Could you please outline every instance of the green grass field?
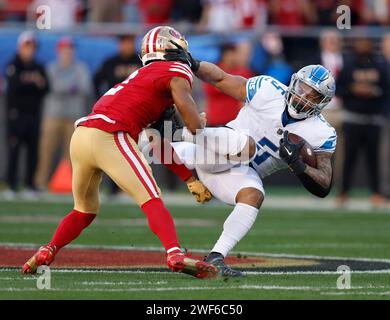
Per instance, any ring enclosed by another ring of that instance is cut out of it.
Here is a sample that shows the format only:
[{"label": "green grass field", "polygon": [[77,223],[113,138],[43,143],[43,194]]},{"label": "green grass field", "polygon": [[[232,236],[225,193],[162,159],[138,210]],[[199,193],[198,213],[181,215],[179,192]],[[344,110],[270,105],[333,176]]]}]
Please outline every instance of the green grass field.
[{"label": "green grass field", "polygon": [[[352,266],[351,289],[339,290],[336,286],[338,275],[334,266],[329,270],[317,269],[289,269],[282,266],[272,269],[254,269],[241,279],[226,279],[198,280],[184,275],[161,271],[139,270],[72,270],[52,268],[51,290],[38,290],[36,286],[37,276],[26,276],[19,273],[19,268],[0,268],[0,299],[192,299],[390,299],[390,266],[374,270],[371,266],[372,259],[381,259],[385,264],[390,265],[390,212],[373,211],[359,212],[301,210],[289,210],[263,209],[251,231],[234,250],[233,256],[239,253],[246,255],[285,256],[296,258],[312,258],[318,260],[322,257],[365,258],[366,266],[356,272]],[[0,246],[37,246],[48,242],[59,221],[72,207],[68,204],[29,202],[1,202],[0,207]],[[142,212],[134,206],[105,204],[98,218],[73,244],[84,247],[98,247],[161,248],[159,241],[148,229]],[[168,206],[177,222],[177,229],[182,246],[207,252],[218,238],[225,218],[230,213],[230,207],[219,205],[176,207]],[[6,261],[8,257],[0,255],[0,262]]]}]

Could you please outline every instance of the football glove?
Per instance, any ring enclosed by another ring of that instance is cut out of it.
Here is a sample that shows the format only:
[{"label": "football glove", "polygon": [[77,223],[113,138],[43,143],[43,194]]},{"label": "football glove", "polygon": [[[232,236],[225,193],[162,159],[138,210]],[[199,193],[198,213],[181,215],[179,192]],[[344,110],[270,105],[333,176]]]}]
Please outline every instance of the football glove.
[{"label": "football glove", "polygon": [[171,40],[170,42],[175,45],[177,49],[172,48],[168,49],[165,50],[166,54],[165,53],[164,58],[168,61],[180,61],[186,64],[190,67],[193,72],[197,72],[199,69],[200,65],[200,61],[192,57],[191,53],[182,48],[180,45],[175,42]]},{"label": "football glove", "polygon": [[207,188],[201,181],[197,179],[192,177],[186,183],[189,190],[194,196],[195,197],[197,202],[202,203],[202,204],[211,200],[212,196],[210,192]]},{"label": "football glove", "polygon": [[281,159],[287,163],[290,168],[296,175],[300,175],[304,172],[306,168],[306,164],[302,160],[299,154],[300,150],[303,146],[305,142],[303,141],[296,143],[291,143],[288,138],[288,132],[286,129],[283,134],[283,138],[279,141],[279,155]]}]

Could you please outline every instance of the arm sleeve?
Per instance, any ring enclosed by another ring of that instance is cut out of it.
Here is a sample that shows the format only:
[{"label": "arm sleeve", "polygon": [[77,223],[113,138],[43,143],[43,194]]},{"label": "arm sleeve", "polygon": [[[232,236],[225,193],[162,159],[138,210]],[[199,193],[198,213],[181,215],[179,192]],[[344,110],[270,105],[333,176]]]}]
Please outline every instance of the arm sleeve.
[{"label": "arm sleeve", "polygon": [[304,173],[297,175],[298,178],[306,189],[307,190],[314,195],[321,198],[325,198],[329,193],[331,189],[333,180],[333,175],[330,185],[326,188],[323,187],[313,180],[308,174]]}]

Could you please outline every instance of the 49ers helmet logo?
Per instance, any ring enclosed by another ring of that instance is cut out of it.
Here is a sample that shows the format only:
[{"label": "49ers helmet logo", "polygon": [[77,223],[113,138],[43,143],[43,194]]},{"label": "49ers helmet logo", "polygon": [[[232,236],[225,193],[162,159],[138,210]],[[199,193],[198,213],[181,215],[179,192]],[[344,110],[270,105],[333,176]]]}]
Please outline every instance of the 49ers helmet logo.
[{"label": "49ers helmet logo", "polygon": [[174,41],[186,50],[188,50],[188,44],[183,35],[171,27],[167,26],[159,26],[150,30],[144,37],[142,41],[141,50],[141,59],[144,65],[154,60],[164,60],[165,50],[169,48],[177,48],[170,41]]}]

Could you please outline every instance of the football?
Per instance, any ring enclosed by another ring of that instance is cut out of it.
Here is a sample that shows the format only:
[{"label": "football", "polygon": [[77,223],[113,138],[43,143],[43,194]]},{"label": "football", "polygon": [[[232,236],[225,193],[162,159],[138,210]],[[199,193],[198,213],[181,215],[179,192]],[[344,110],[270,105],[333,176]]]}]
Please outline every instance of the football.
[{"label": "football", "polygon": [[304,141],[305,142],[303,146],[300,150],[300,155],[303,161],[303,162],[312,167],[317,168],[317,163],[316,156],[312,147],[307,141],[300,136],[289,132],[288,137],[289,141],[293,143],[298,143],[302,141]]}]

